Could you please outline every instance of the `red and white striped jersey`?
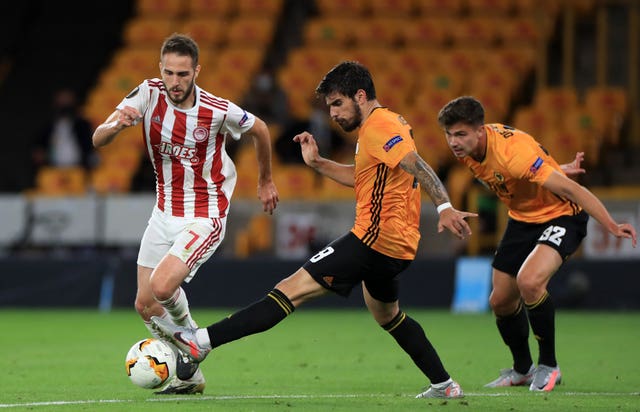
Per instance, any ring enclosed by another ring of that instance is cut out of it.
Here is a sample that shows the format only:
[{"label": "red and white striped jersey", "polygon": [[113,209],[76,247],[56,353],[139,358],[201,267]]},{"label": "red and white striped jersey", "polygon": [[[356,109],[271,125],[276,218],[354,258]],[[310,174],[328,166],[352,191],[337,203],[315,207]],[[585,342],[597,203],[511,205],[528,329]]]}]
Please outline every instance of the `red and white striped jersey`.
[{"label": "red and white striped jersey", "polygon": [[195,85],[196,98],[194,107],[186,110],[175,107],[167,95],[163,82],[158,78],[145,80],[118,104],[117,110],[129,106],[136,108],[143,114],[143,136],[156,176],[157,208],[173,216],[188,217],[220,218],[227,215],[230,199],[236,183],[236,168],[225,149],[225,137],[230,136],[236,140],[254,124],[255,116],[227,100],[214,96]]}]

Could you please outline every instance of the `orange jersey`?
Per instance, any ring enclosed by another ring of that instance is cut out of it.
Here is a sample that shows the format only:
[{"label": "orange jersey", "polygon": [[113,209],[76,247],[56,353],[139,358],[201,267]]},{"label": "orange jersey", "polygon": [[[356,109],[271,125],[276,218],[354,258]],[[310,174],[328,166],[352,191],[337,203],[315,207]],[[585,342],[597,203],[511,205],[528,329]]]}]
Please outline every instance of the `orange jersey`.
[{"label": "orange jersey", "polygon": [[559,216],[576,214],[582,210],[579,206],[543,188],[542,185],[554,171],[564,174],[559,165],[541,146],[533,137],[519,130],[500,124],[486,124],[487,145],[485,157],[482,161],[478,162],[467,156],[460,160],[470,168],[476,178],[491,190],[507,205],[509,216],[515,220],[532,223],[539,223],[548,221]]},{"label": "orange jersey", "polygon": [[419,229],[420,207],[420,188],[413,176],[400,168],[399,163],[407,154],[416,149],[411,133],[411,127],[400,115],[385,108],[376,108],[364,122],[359,130],[355,158],[356,219],[352,232],[368,246],[385,255],[400,259],[414,259],[420,237]]}]

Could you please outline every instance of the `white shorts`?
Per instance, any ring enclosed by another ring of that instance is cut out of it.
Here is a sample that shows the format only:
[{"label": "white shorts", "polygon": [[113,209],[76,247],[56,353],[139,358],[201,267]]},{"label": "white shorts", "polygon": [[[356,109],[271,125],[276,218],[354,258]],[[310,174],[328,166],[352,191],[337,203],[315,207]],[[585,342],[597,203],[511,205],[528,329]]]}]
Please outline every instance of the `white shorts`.
[{"label": "white shorts", "polygon": [[138,265],[151,268],[155,268],[166,254],[170,254],[179,258],[190,268],[190,272],[184,282],[189,282],[193,277],[200,266],[209,259],[221,243],[224,237],[226,228],[226,218],[188,218],[171,216],[154,207],[146,229],[142,238],[137,261]]}]

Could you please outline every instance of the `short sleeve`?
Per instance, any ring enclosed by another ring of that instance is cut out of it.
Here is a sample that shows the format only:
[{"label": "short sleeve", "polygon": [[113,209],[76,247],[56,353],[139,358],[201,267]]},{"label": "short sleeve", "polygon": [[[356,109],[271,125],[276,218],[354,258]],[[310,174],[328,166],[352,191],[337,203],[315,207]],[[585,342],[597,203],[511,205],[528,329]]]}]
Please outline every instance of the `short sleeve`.
[{"label": "short sleeve", "polygon": [[224,125],[224,128],[234,140],[239,140],[242,134],[251,129],[255,122],[255,116],[251,113],[244,110],[232,102],[229,102],[227,114]]},{"label": "short sleeve", "polygon": [[526,180],[541,185],[545,182],[555,169],[546,159],[547,157],[534,148],[529,145],[524,144],[520,144],[513,148],[517,151],[510,156],[507,167],[511,175],[519,179]]},{"label": "short sleeve", "polygon": [[122,110],[126,106],[135,107],[140,113],[144,115],[148,107],[149,103],[149,87],[146,80],[139,85],[130,92],[118,105],[115,109]]},{"label": "short sleeve", "polygon": [[408,133],[381,125],[380,127],[373,127],[369,128],[367,139],[371,142],[367,146],[370,155],[379,161],[391,168],[395,168],[406,155],[412,151],[415,151],[415,146],[411,137]]}]

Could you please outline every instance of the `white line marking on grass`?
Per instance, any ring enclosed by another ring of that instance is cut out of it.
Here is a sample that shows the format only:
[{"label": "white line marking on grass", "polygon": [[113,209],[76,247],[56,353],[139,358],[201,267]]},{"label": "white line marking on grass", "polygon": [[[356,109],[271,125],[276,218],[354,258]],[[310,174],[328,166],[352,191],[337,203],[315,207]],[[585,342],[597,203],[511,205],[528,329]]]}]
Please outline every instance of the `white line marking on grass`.
[{"label": "white line marking on grass", "polygon": [[[143,401],[144,402],[199,401],[242,400],[255,399],[331,399],[397,397],[412,397],[415,395],[409,394],[324,394],[320,395],[291,394],[287,395],[232,395],[210,396],[193,395],[172,397],[159,397],[149,398]],[[29,407],[72,405],[107,404],[129,403],[138,402],[137,400],[127,399],[104,399],[100,400],[51,401],[38,402],[18,403],[10,403],[0,404],[0,408]],[[561,396],[563,395],[570,396],[640,396],[640,392],[618,392],[552,392],[547,395]],[[514,396],[514,393],[505,392],[489,393],[465,393],[465,396],[474,397],[493,397]]]}]

